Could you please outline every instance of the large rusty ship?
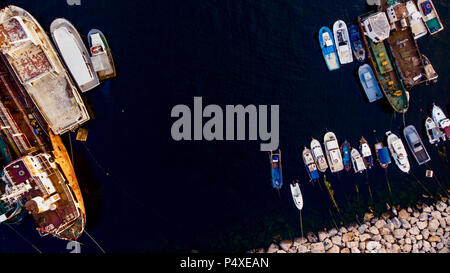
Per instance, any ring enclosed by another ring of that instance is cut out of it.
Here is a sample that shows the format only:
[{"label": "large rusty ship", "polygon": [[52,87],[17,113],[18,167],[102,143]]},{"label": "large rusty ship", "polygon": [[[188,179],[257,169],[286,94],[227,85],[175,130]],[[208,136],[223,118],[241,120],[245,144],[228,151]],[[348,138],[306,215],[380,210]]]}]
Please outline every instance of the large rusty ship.
[{"label": "large rusty ship", "polygon": [[21,8],[14,6],[7,6],[0,11],[0,47],[15,75],[22,84],[53,132],[58,135],[62,134],[70,130],[74,130],[80,125],[89,120],[89,115],[77,89],[68,74],[61,62],[57,54],[46,33],[33,16]]},{"label": "large rusty ship", "polygon": [[[48,110],[37,103],[30,92],[29,87],[20,79],[7,54],[1,54],[0,65],[0,137],[10,155],[3,170],[0,192],[0,214],[2,214],[2,204],[7,204],[21,205],[32,217],[36,223],[38,232],[43,236],[52,235],[58,238],[68,240],[75,240],[83,233],[86,223],[86,217],[83,199],[71,160],[60,136],[54,132],[43,113]],[[64,91],[56,85],[57,89],[47,86],[45,82],[38,82],[44,88],[39,91],[48,92],[55,92]],[[25,58],[21,64],[28,67],[23,69],[34,69],[32,65],[40,65]],[[48,76],[52,79],[59,76],[54,71],[47,75],[42,75],[41,80]],[[9,11],[20,11],[24,14],[27,13],[19,8],[9,6]],[[57,111],[62,111],[70,120],[70,108],[66,113],[62,107]],[[8,217],[13,214],[9,207],[4,207]],[[4,22],[4,10],[0,14],[0,22]],[[4,34],[4,23],[0,27],[0,33]],[[80,105],[73,104],[69,106],[84,107],[81,101]],[[63,86],[71,86],[69,82],[62,82]],[[57,96],[61,95],[65,96],[71,92],[64,94],[52,94]],[[60,78],[67,75],[59,74]],[[47,53],[43,51],[40,53],[46,55]],[[6,218],[0,216],[0,220]],[[34,58],[38,58],[35,54]]]}]

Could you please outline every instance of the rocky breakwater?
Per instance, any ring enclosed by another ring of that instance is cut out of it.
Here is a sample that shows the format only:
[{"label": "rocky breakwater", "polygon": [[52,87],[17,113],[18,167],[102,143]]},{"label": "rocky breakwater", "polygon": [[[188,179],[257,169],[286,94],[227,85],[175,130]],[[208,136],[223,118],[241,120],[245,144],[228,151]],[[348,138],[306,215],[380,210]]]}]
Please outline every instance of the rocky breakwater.
[{"label": "rocky breakwater", "polygon": [[424,205],[418,205],[413,208],[409,208],[382,214],[379,218],[375,217],[371,214],[367,214],[364,218],[364,223],[360,225],[354,224],[344,227],[336,228],[316,233],[308,233],[306,238],[298,238],[294,240],[283,240],[274,242],[266,249],[256,249],[248,252],[257,253],[448,253],[450,240],[450,199],[447,203],[443,201],[438,201],[434,206]]}]

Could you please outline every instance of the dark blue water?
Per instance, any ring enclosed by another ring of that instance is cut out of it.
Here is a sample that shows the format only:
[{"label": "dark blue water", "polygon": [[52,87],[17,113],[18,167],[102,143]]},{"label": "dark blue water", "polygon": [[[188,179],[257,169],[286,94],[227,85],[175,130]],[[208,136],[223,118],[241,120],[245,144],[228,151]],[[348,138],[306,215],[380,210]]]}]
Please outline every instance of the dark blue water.
[{"label": "dark blue water", "polygon": [[[388,129],[399,135],[403,125],[402,116],[392,112],[386,101],[369,104],[356,78],[357,63],[350,64],[335,72],[327,72],[316,37],[318,29],[324,25],[331,26],[338,18],[350,22],[366,11],[365,1],[273,1],[166,1],[89,1],[81,0],[82,6],[68,6],[65,0],[41,1],[9,1],[28,10],[48,30],[51,20],[63,16],[74,24],[84,37],[91,28],[102,29],[111,45],[117,68],[118,77],[104,83],[100,88],[83,96],[96,117],[86,125],[90,134],[86,144],[74,142],[75,165],[87,208],[87,231],[94,236],[107,252],[242,251],[268,245],[275,235],[286,239],[300,235],[298,212],[292,203],[288,182],[300,179],[305,202],[303,217],[305,231],[317,231],[334,223],[354,221],[357,214],[361,218],[371,205],[377,213],[385,210],[385,203],[407,205],[427,200],[420,196],[427,192],[410,176],[403,175],[393,164],[388,171],[393,198],[389,198],[384,171],[377,166],[366,176],[345,174],[326,176],[332,184],[341,213],[332,208],[325,192],[309,183],[300,156],[301,150],[314,137],[321,140],[328,129],[334,131],[340,142],[346,139],[354,146],[361,135],[371,143],[375,142],[374,129],[381,140]],[[169,118],[172,107],[178,104],[193,105],[193,96],[202,96],[204,104],[280,105],[280,147],[283,153],[284,186],[279,197],[271,187],[268,154],[259,151],[259,142],[176,142],[171,139],[170,128],[175,119]],[[440,75],[438,85],[415,87],[411,92],[411,106],[404,119],[421,130],[428,107],[435,101],[448,111],[449,87],[450,32],[446,30],[433,37],[422,38],[419,42],[422,52],[427,55]],[[28,219],[14,228],[44,252],[67,252],[65,243],[52,238],[39,238]],[[34,252],[33,248],[5,226],[0,226],[0,252]],[[444,187],[448,187],[448,164],[439,157],[436,149],[427,144],[432,159],[431,166]],[[424,178],[425,168],[413,163],[413,173],[433,195],[440,190],[435,182]],[[450,11],[448,1],[434,1],[444,23],[449,26]],[[100,252],[85,234],[80,240],[83,252]],[[373,193],[373,203],[368,194],[367,181]],[[355,190],[355,183],[359,186],[359,197]]]}]

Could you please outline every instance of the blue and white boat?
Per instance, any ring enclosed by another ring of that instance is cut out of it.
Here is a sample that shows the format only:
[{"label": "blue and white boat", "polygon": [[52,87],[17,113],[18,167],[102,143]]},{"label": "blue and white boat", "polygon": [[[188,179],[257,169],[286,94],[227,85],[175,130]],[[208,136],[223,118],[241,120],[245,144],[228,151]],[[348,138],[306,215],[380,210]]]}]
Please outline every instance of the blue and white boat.
[{"label": "blue and white boat", "polygon": [[355,25],[350,25],[349,30],[350,40],[354,56],[360,62],[364,62],[366,59],[366,53],[362,39],[360,32],[360,29]]},{"label": "blue and white boat", "polygon": [[302,153],[303,160],[307,171],[311,181],[313,181],[319,179],[319,172],[316,164],[312,154],[311,150],[305,147]]},{"label": "blue and white boat", "polygon": [[381,90],[375,77],[375,75],[372,69],[369,64],[364,64],[359,68],[358,72],[361,84],[366,94],[368,99],[371,103],[380,99],[383,97]]},{"label": "blue and white boat", "polygon": [[413,125],[411,125],[404,128],[403,133],[411,152],[419,165],[422,165],[430,161],[431,159],[416,129]]},{"label": "blue and white boat", "polygon": [[381,142],[379,142],[375,144],[375,149],[377,157],[377,159],[379,163],[382,168],[387,168],[391,163],[391,159],[390,157],[388,148],[384,146],[385,145]]},{"label": "blue and white boat", "polygon": [[337,52],[333,37],[331,30],[327,27],[322,27],[319,31],[319,41],[325,61],[330,71],[336,70],[340,68]]},{"label": "blue and white boat", "polygon": [[340,148],[341,150],[343,160],[344,168],[346,171],[350,171],[351,169],[351,154],[350,156],[351,147],[347,140],[345,140],[341,146]]},{"label": "blue and white boat", "polygon": [[270,152],[271,173],[272,179],[272,185],[274,189],[280,190],[282,186],[283,182],[282,181],[282,174],[281,155],[281,151],[280,149],[278,153]]}]

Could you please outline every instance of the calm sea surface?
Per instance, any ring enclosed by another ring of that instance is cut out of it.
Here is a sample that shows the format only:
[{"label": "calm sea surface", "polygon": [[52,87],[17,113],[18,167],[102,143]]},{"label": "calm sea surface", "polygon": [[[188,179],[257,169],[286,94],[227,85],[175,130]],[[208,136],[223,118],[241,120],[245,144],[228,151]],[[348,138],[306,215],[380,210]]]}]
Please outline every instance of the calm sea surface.
[{"label": "calm sea surface", "polygon": [[[350,64],[335,72],[327,72],[316,37],[320,26],[331,26],[339,18],[349,23],[366,11],[365,1],[300,1],[285,0],[231,1],[135,1],[81,0],[81,6],[68,6],[65,0],[39,1],[16,0],[8,2],[26,8],[47,31],[53,19],[63,17],[71,21],[85,38],[90,28],[98,28],[104,32],[112,48],[119,77],[104,83],[100,88],[83,95],[96,117],[85,126],[90,131],[87,143],[74,142],[74,163],[87,208],[87,230],[107,252],[244,251],[253,248],[268,246],[273,237],[278,235],[285,239],[300,236],[299,215],[292,201],[288,183],[295,179],[300,179],[305,203],[303,217],[304,231],[315,231],[342,222],[354,222],[357,214],[361,220],[370,205],[376,212],[384,211],[386,202],[404,206],[432,200],[421,197],[427,191],[416,182],[416,178],[434,195],[440,191],[436,181],[424,178],[425,167],[419,167],[411,158],[413,175],[403,175],[393,163],[386,172],[377,165],[367,176],[344,173],[326,176],[334,188],[340,214],[331,206],[327,193],[309,183],[301,158],[301,151],[313,137],[322,140],[327,129],[335,132],[340,143],[346,139],[356,146],[362,135],[373,145],[375,141],[374,129],[381,140],[388,129],[399,135],[403,124],[402,116],[392,112],[386,101],[369,104],[357,80],[357,63]],[[174,142],[170,136],[172,106],[179,104],[193,105],[193,96],[202,96],[204,104],[280,105],[280,147],[283,152],[284,185],[279,196],[271,187],[268,154],[259,151],[259,142]],[[411,106],[405,117],[407,125],[412,124],[421,131],[429,107],[436,101],[447,112],[449,107],[450,11],[448,1],[434,0],[447,30],[433,37],[426,36],[419,41],[421,51],[427,55],[440,75],[438,85],[414,87],[411,91]],[[14,228],[43,252],[67,252],[65,243],[49,237],[40,239],[29,218]],[[0,252],[35,252],[32,247],[6,226],[0,226]],[[449,165],[427,141],[427,147],[432,158],[430,165],[443,187],[449,188]],[[100,252],[87,235],[80,238],[82,252]],[[386,176],[390,181],[392,200],[387,189]],[[373,194],[369,197],[368,183]]]}]

